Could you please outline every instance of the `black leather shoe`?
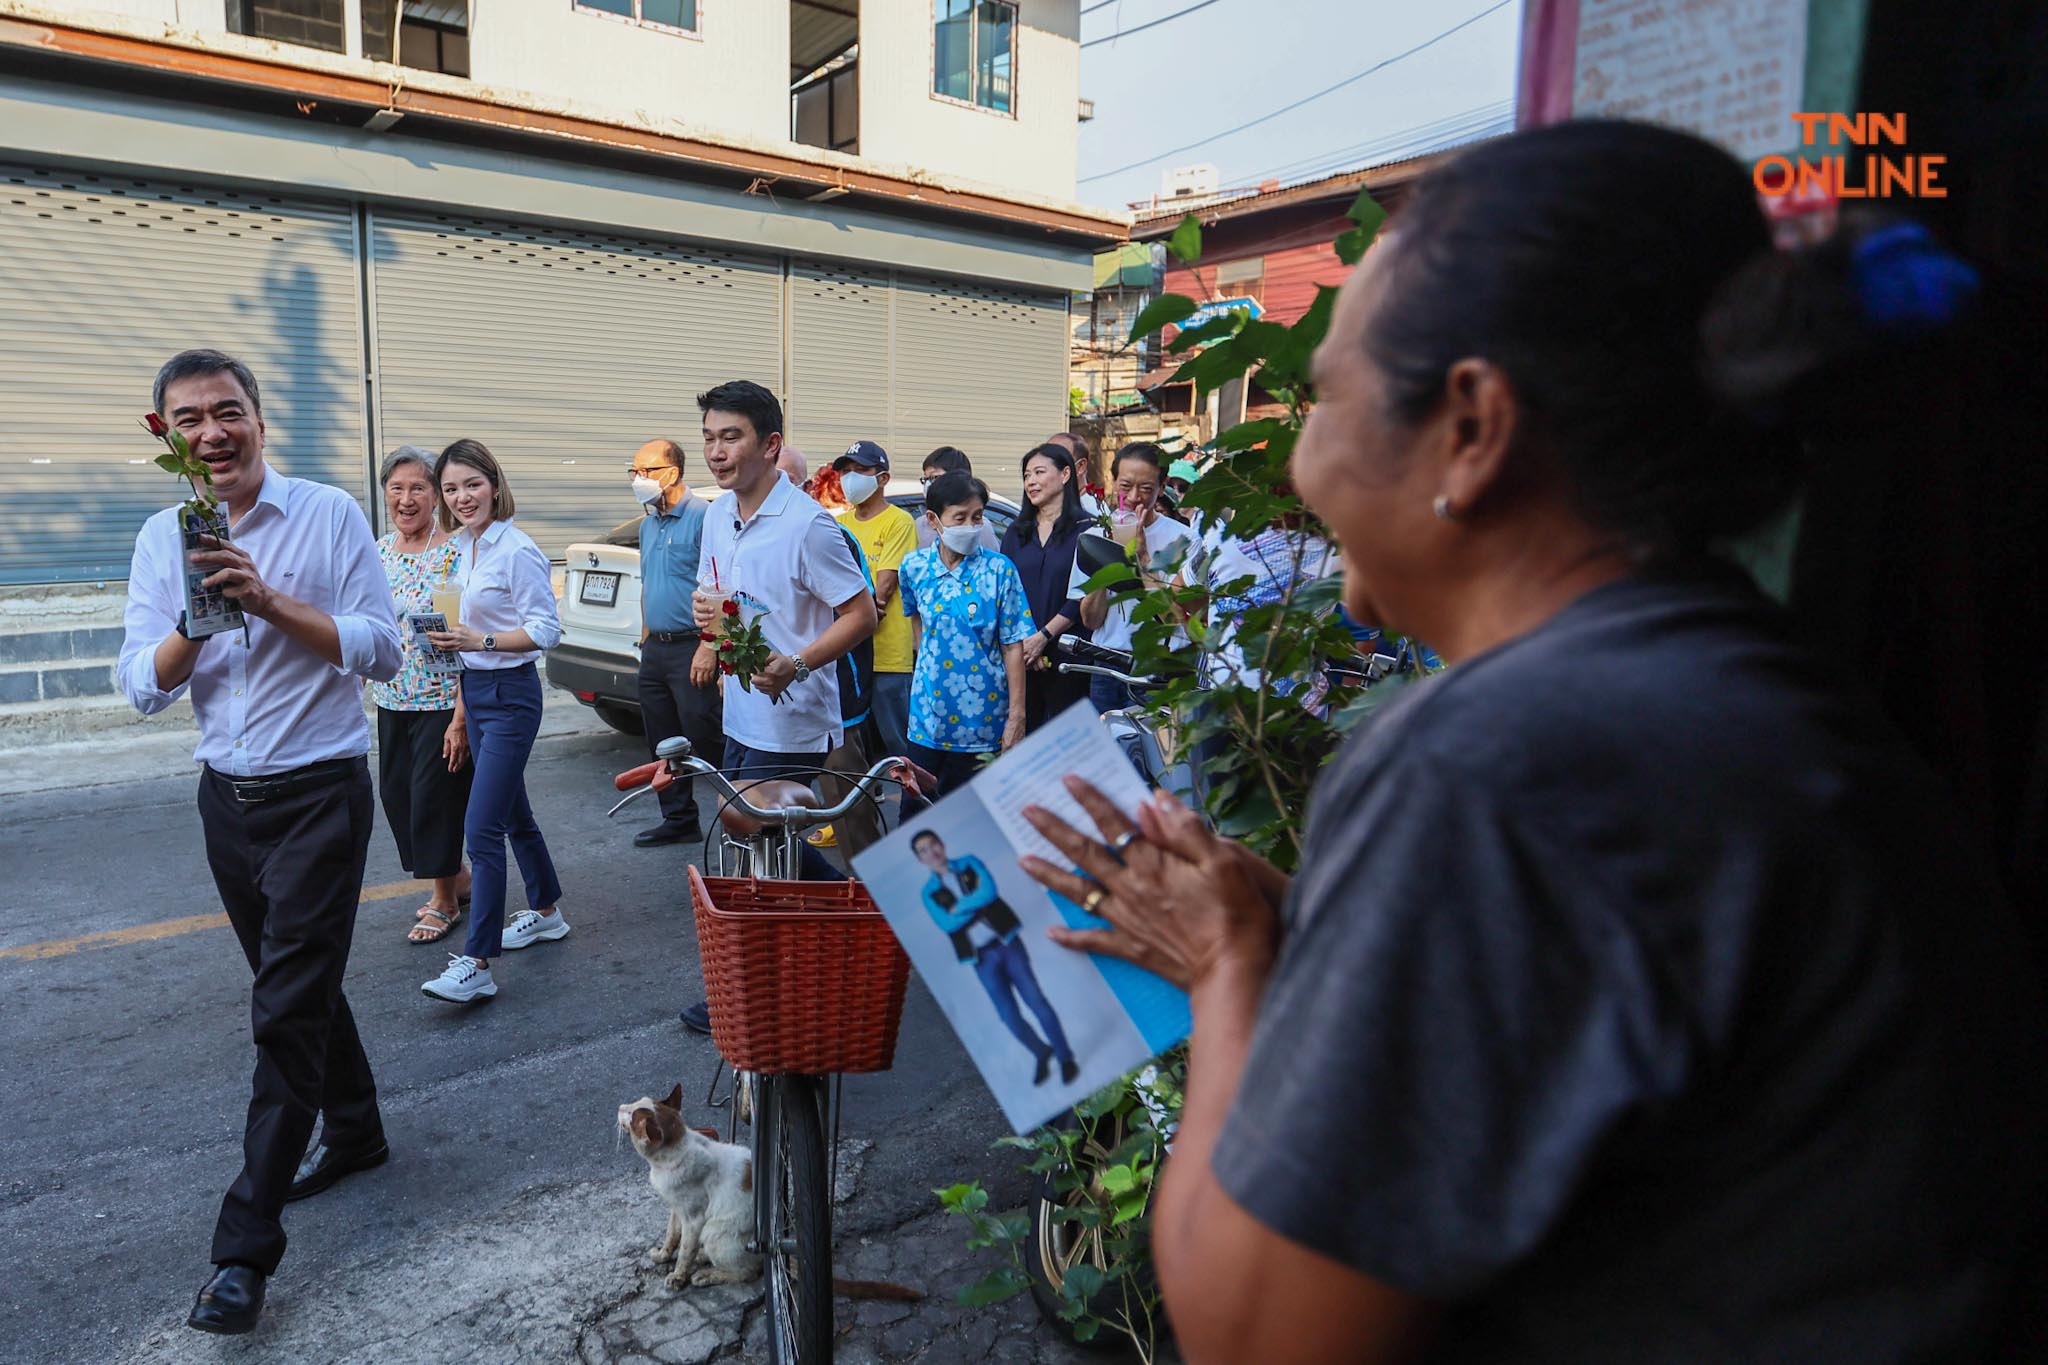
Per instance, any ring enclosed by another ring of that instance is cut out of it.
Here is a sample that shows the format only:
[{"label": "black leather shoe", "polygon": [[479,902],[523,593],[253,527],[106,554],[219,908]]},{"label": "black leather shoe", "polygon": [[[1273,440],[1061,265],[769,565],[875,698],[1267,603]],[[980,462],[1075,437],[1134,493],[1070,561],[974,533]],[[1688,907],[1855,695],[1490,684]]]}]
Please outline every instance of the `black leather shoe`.
[{"label": "black leather shoe", "polygon": [[701,830],[694,823],[680,826],[665,823],[638,832],[633,839],[635,847],[654,847],[672,844],[701,841]]},{"label": "black leather shoe", "polygon": [[708,1001],[685,1007],[679,1014],[679,1020],[686,1027],[693,1031],[709,1036],[712,1032],[711,1019]]},{"label": "black leather shoe", "polygon": [[262,1310],[265,1288],[265,1275],[254,1268],[237,1263],[218,1266],[215,1274],[199,1292],[187,1325],[195,1330],[224,1335],[247,1334],[256,1327]]},{"label": "black leather shoe", "polygon": [[362,1149],[338,1150],[321,1143],[309,1151],[299,1167],[286,1197],[286,1202],[300,1200],[322,1192],[345,1176],[383,1164],[389,1157],[388,1144],[380,1140],[373,1147]]},{"label": "black leather shoe", "polygon": [[1032,1085],[1039,1085],[1044,1083],[1048,1077],[1051,1058],[1051,1054],[1040,1054],[1036,1059],[1036,1064]]},{"label": "black leather shoe", "polygon": [[1060,1063],[1060,1076],[1063,1084],[1072,1084],[1077,1077],[1080,1069],[1076,1060],[1070,1057]]}]

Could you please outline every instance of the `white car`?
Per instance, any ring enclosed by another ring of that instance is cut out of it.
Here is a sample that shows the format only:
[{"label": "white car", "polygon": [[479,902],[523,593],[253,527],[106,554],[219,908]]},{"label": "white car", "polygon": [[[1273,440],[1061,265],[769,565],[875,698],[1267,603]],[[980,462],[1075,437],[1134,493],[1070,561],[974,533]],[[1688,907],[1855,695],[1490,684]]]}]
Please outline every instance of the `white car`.
[{"label": "white car", "polygon": [[[561,642],[547,654],[546,672],[550,684],[570,692],[615,730],[634,735],[643,733],[637,689],[642,617],[638,543],[644,515],[615,527],[598,540],[571,544],[565,553],[564,584],[558,607],[563,629]],[[985,513],[999,538],[1019,512],[1018,507],[1007,499],[993,498]],[[918,517],[922,511],[922,492],[891,494],[890,502]]]}]

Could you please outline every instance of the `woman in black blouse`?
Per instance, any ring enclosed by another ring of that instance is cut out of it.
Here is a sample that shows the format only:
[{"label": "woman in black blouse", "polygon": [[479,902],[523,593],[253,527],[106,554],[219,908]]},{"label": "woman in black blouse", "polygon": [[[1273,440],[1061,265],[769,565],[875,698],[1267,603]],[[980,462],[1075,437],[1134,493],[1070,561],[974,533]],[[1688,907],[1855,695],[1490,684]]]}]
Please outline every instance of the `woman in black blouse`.
[{"label": "woman in black blouse", "polygon": [[1023,643],[1026,667],[1026,733],[1034,731],[1049,717],[1087,695],[1086,680],[1057,672],[1051,646],[1061,635],[1079,625],[1079,604],[1067,597],[1078,537],[1086,524],[1073,457],[1060,446],[1045,443],[1028,452],[1022,463],[1025,510],[1007,530],[1000,550],[1017,566],[1038,631]]}]

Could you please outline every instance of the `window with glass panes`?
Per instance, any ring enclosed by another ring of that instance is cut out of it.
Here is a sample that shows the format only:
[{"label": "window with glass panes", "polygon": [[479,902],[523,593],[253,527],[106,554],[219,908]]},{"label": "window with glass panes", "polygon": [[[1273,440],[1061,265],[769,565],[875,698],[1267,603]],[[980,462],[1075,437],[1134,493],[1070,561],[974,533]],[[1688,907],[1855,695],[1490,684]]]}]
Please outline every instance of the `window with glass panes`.
[{"label": "window with glass panes", "polygon": [[1013,109],[1017,5],[1006,0],[935,0],[935,27],[933,88],[934,94],[1008,115]]},{"label": "window with glass panes", "polygon": [[698,27],[697,0],[571,0],[576,9],[597,12],[640,24],[695,33]]}]

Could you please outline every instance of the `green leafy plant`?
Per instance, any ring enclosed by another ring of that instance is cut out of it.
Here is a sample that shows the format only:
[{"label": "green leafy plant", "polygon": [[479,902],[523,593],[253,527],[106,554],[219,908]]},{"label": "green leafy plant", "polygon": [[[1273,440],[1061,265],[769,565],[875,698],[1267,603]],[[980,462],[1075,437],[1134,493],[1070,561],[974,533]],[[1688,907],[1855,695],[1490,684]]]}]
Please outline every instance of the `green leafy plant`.
[{"label": "green leafy plant", "polygon": [[[1177,333],[1165,353],[1183,358],[1172,380],[1194,382],[1199,397],[1244,378],[1284,409],[1219,432],[1208,444],[1206,466],[1179,506],[1242,540],[1275,530],[1293,561],[1273,577],[1287,580],[1275,601],[1252,599],[1253,578],[1211,583],[1198,574],[1163,581],[1125,560],[1100,569],[1086,584],[1132,606],[1135,671],[1163,681],[1144,698],[1178,753],[1203,745],[1206,812],[1216,827],[1291,872],[1299,866],[1308,793],[1345,733],[1387,694],[1388,683],[1366,689],[1333,684],[1328,665],[1355,657],[1357,642],[1336,617],[1342,580],[1311,571],[1330,536],[1292,489],[1288,466],[1313,400],[1308,361],[1328,331],[1336,290],[1324,285],[1302,317],[1285,325],[1230,311]],[[1029,1290],[1081,1340],[1116,1331],[1147,1361],[1155,1357],[1162,1320],[1148,1252],[1154,1185],[1180,1111],[1185,1049],[1177,1049],[1077,1106],[1070,1121],[997,1144],[1029,1152],[1037,1215],[989,1213],[986,1191],[972,1182],[937,1192],[943,1207],[969,1222],[969,1247],[1005,1251],[1009,1260],[962,1294],[965,1303],[992,1303]],[[1362,191],[1334,248],[1347,266],[1360,260],[1387,215]],[[1198,300],[1165,293],[1141,310],[1126,346],[1196,314]],[[1183,263],[1200,260],[1202,230],[1192,213],[1175,228],[1167,249]],[[1212,595],[1251,601],[1213,630],[1206,616]],[[1041,1230],[1062,1225],[1075,1231],[1054,1241],[1068,1254],[1054,1263]]]}]

